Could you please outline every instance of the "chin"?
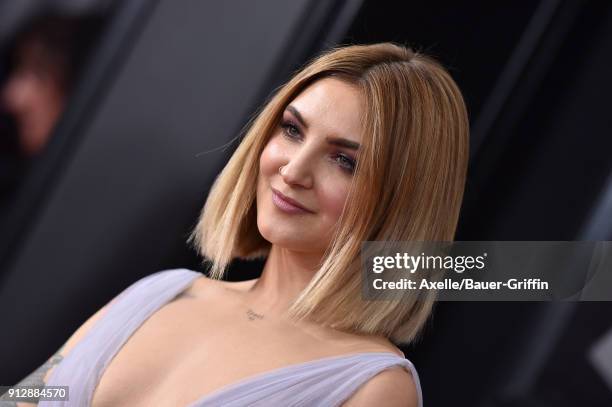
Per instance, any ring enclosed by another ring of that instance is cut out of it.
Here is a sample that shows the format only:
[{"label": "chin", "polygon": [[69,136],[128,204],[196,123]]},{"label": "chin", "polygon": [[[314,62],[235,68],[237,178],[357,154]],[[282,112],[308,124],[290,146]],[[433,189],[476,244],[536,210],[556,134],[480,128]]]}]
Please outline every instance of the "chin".
[{"label": "chin", "polygon": [[282,245],[290,244],[303,243],[303,239],[299,239],[300,233],[299,231],[286,230],[287,228],[282,228],[276,225],[269,223],[262,225],[258,225],[259,232],[264,238],[272,243]]},{"label": "chin", "polygon": [[303,231],[299,230],[292,230],[292,228],[282,227],[275,223],[266,222],[262,223],[258,222],[258,229],[263,238],[273,244],[284,248],[296,250],[302,250],[312,244],[310,240],[304,238]]}]

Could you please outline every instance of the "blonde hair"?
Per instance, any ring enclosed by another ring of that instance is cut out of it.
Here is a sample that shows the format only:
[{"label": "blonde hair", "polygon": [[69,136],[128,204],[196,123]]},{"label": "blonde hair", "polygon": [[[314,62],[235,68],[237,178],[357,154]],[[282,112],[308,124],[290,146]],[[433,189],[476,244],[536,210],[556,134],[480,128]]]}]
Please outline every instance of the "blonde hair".
[{"label": "blonde hair", "polygon": [[365,99],[364,131],[356,168],[345,205],[330,245],[324,255],[319,269],[288,310],[288,315],[297,320],[306,319],[351,333],[385,336],[397,343],[409,343],[415,339],[431,313],[436,298],[433,290],[418,292],[407,290],[400,301],[366,301],[362,299],[360,249],[362,241],[452,241],[456,230],[467,175],[469,126],[467,112],[460,90],[445,69],[432,58],[395,43],[380,43],[370,45],[339,46],[326,51],[310,62],[277,91],[248,125],[248,130],[231,158],[214,182],[198,222],[190,238],[200,253],[211,262],[210,278],[221,279],[228,263],[236,257],[250,259],[267,256],[271,246],[258,232],[255,201],[260,156],[270,136],[278,125],[284,109],[301,91],[318,79],[332,76],[359,86]]}]

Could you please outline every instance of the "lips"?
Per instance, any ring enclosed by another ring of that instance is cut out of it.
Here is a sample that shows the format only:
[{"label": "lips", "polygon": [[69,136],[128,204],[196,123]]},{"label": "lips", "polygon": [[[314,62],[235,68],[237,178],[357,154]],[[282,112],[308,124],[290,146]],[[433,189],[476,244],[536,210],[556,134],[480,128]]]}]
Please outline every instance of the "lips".
[{"label": "lips", "polygon": [[273,202],[277,207],[285,212],[292,213],[315,213],[302,205],[298,202],[284,195],[277,190],[272,187],[273,197]]}]

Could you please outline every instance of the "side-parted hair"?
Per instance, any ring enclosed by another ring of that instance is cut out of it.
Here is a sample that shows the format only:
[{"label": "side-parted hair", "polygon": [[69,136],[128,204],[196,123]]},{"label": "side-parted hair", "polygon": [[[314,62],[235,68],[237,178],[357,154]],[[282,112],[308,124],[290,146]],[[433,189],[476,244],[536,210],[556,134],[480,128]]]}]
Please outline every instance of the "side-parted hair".
[{"label": "side-parted hair", "polygon": [[332,240],[313,278],[288,309],[287,315],[296,320],[305,319],[347,332],[365,335],[382,335],[397,343],[408,343],[414,341],[431,313],[436,297],[434,290],[406,290],[401,300],[371,301],[362,299],[361,244],[366,241],[452,241],[455,234],[467,176],[469,129],[467,110],[460,90],[447,71],[432,58],[395,43],[341,46],[330,49],[308,63],[274,94],[249,124],[243,139],[213,185],[190,240],[211,265],[209,277],[221,280],[227,266],[235,257],[250,259],[267,256],[272,245],[259,234],[257,223],[256,190],[260,156],[270,137],[278,127],[285,107],[302,91],[316,80],[331,76],[357,86],[364,97],[363,136],[356,167],[344,208],[335,228]]}]

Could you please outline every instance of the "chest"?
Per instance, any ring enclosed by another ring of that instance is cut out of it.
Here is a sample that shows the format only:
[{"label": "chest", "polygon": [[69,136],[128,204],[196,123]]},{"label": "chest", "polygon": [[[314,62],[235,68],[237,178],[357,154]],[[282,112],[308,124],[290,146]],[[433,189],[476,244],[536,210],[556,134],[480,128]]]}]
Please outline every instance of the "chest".
[{"label": "chest", "polygon": [[343,349],[329,343],[323,342],[283,325],[250,319],[244,310],[229,307],[178,300],[164,306],[143,323],[124,344],[103,372],[93,396],[92,407],[151,406],[167,406],[188,405],[225,386],[255,375],[293,364],[334,354],[342,353]]}]

